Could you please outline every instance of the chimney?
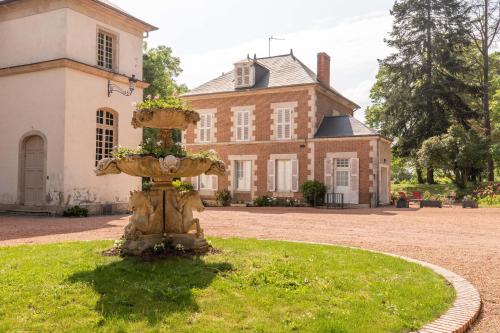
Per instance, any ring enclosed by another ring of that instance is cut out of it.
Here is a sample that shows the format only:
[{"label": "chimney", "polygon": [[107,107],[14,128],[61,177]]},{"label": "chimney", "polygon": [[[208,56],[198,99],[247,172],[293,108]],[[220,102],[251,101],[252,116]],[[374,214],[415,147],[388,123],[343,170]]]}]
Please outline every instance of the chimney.
[{"label": "chimney", "polygon": [[320,82],[329,87],[330,87],[330,57],[327,53],[323,52],[321,52],[317,54],[317,78]]}]

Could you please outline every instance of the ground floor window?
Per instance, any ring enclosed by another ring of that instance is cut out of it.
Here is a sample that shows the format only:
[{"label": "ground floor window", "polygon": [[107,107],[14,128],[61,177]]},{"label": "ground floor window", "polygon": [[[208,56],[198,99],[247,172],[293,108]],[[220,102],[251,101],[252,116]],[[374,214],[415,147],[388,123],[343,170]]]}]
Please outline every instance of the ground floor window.
[{"label": "ground floor window", "polygon": [[199,176],[199,189],[202,190],[212,190],[217,188],[217,177],[212,175],[209,175],[203,174]]},{"label": "ground floor window", "polygon": [[251,191],[251,175],[252,161],[235,161],[235,185],[237,191]]},{"label": "ground floor window", "polygon": [[278,192],[292,192],[292,160],[276,160],[276,187]]},{"label": "ground floor window", "polygon": [[349,159],[337,159],[336,161],[335,186],[349,186]]}]

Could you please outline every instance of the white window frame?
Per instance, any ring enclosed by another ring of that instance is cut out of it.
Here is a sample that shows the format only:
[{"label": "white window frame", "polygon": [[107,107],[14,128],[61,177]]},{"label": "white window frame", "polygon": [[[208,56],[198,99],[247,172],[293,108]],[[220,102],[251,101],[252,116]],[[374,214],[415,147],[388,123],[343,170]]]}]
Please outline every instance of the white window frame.
[{"label": "white window frame", "polygon": [[106,108],[101,108],[96,111],[96,140],[95,163],[96,167],[100,159],[111,157],[113,148],[118,145],[118,114],[113,110]]},{"label": "white window frame", "polygon": [[[335,186],[338,187],[350,187],[350,179],[351,175],[350,166],[350,159],[348,158],[338,158],[340,159],[335,159]],[[338,183],[341,178],[338,176],[341,174],[346,175],[346,183],[338,184],[340,183]]]},{"label": "white window frame", "polygon": [[250,87],[254,85],[255,78],[254,77],[255,71],[254,66],[250,63],[238,63],[240,64],[235,64],[235,70],[234,75],[235,83],[235,87],[238,88]]},{"label": "white window frame", "polygon": [[195,189],[197,189],[207,191],[213,191],[217,190],[218,184],[218,177],[214,175],[210,175],[202,174],[200,176],[196,177],[196,185]]},{"label": "white window frame", "polygon": [[[213,132],[213,119],[214,117],[212,113],[207,112],[205,113],[200,113],[200,120],[198,123],[198,142],[203,143],[208,143],[212,142]],[[208,121],[209,125],[206,125]]]},{"label": "white window frame", "polygon": [[[276,192],[281,192],[285,193],[292,192],[292,160],[286,159],[280,159],[276,160],[275,174],[276,184]],[[282,180],[286,183],[288,183],[288,186],[285,186],[280,188],[280,180]],[[280,165],[288,166],[288,170],[285,168],[284,170],[280,170]]]},{"label": "white window frame", "polygon": [[[117,59],[118,39],[117,35],[108,31],[104,29],[98,28],[96,36],[96,58],[97,66],[108,71],[114,71],[117,67]],[[110,41],[110,45],[106,44]]]},{"label": "white window frame", "polygon": [[[250,192],[252,189],[252,183],[253,161],[249,160],[234,160],[234,176],[235,192]],[[244,179],[243,184],[246,186],[241,186],[242,181],[241,183],[240,179]]]},{"label": "white window frame", "polygon": [[241,110],[235,112],[235,121],[236,141],[249,141],[250,139],[250,117],[251,115],[249,110]]},{"label": "white window frame", "polygon": [[[293,124],[293,107],[280,107],[276,109],[276,119],[275,117],[276,125],[275,123],[276,129],[276,140],[289,140],[292,138]],[[286,121],[286,116],[288,113],[288,121]],[[288,136],[286,130],[288,126]]]}]

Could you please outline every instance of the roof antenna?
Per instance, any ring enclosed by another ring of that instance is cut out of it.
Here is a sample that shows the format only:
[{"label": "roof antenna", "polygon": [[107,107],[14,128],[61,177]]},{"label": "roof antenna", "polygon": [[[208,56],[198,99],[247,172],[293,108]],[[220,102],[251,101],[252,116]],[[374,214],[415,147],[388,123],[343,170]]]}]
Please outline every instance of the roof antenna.
[{"label": "roof antenna", "polygon": [[275,36],[271,36],[268,38],[268,42],[269,58],[271,55],[271,41],[274,40],[284,40],[286,39],[279,38],[273,37]]}]

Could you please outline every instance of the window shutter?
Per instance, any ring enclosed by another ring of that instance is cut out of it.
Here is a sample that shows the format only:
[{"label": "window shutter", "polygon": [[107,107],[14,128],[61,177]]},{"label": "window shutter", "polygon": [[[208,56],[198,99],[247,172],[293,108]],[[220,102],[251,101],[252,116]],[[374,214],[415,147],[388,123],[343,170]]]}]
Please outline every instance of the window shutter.
[{"label": "window shutter", "polygon": [[325,185],[327,189],[327,192],[332,193],[334,189],[333,184],[334,184],[333,175],[334,172],[333,167],[333,159],[328,157],[324,159],[324,177]]},{"label": "window shutter", "polygon": [[216,175],[212,175],[211,181],[212,189],[216,191],[218,188],[218,177]]},{"label": "window shutter", "polygon": [[199,136],[198,141],[201,142],[205,141],[204,136],[205,118],[205,114],[201,114],[200,116],[199,129]]},{"label": "window shutter", "polygon": [[269,192],[274,192],[275,190],[275,160],[268,160],[267,163],[267,187]]},{"label": "window shutter", "polygon": [[292,177],[292,185],[291,183],[292,192],[298,192],[299,188],[299,161],[295,159],[291,161]]},{"label": "window shutter", "polygon": [[246,110],[243,114],[243,120],[242,118],[243,126],[243,131],[242,135],[244,140],[248,140],[249,138],[249,112],[247,111]]},{"label": "window shutter", "polygon": [[359,158],[351,158],[350,161],[350,179],[351,191],[358,191],[359,187]]},{"label": "window shutter", "polygon": [[212,141],[212,114],[208,113],[207,115],[206,113],[206,124],[205,137],[205,141],[210,142]]},{"label": "window shutter", "polygon": [[191,182],[193,186],[194,190],[198,190],[199,188],[199,178],[197,177],[191,177]]},{"label": "window shutter", "polygon": [[283,109],[279,109],[277,110],[276,119],[276,126],[277,138],[280,139],[283,137]]}]

